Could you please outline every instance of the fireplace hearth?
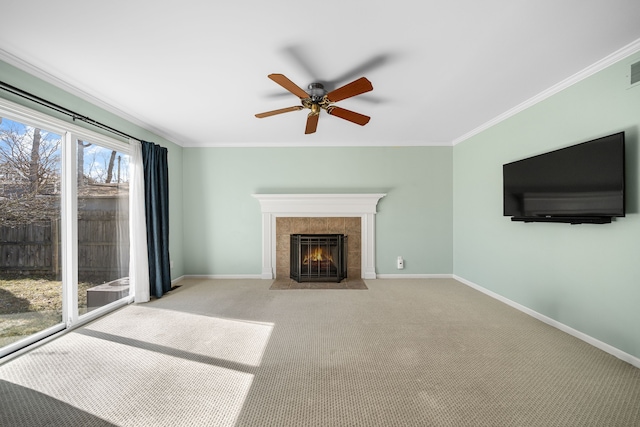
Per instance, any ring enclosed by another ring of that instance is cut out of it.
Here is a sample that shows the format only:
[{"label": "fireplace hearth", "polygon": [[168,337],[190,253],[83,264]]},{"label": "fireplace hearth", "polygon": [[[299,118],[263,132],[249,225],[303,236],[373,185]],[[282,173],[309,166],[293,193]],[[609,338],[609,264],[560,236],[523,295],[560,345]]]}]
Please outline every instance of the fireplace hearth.
[{"label": "fireplace hearth", "polygon": [[342,234],[290,234],[290,278],[298,282],[339,282],[347,277],[347,236]]}]

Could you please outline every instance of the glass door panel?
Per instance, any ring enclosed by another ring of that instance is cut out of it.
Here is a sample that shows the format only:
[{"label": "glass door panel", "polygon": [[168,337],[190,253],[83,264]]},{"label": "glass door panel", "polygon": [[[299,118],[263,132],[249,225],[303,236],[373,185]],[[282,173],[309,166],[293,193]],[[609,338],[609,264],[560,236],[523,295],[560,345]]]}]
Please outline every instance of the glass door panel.
[{"label": "glass door panel", "polygon": [[77,192],[78,220],[77,224],[78,246],[78,292],[77,299],[79,316],[95,309],[129,296],[129,156],[115,149],[106,147],[93,141],[76,139],[77,149]]},{"label": "glass door panel", "polygon": [[0,348],[56,327],[63,328],[63,300],[61,246],[61,135],[6,118],[0,118]]}]

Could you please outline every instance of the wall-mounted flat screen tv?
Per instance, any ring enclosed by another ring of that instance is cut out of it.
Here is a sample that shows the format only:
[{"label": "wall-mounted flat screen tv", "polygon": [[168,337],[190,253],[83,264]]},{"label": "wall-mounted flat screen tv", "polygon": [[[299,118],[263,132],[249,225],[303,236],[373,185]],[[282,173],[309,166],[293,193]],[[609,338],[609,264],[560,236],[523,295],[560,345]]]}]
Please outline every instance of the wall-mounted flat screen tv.
[{"label": "wall-mounted flat screen tv", "polygon": [[503,165],[503,198],[504,216],[511,216],[513,221],[537,222],[592,223],[610,223],[613,217],[625,217],[625,138],[624,131],[604,137],[513,162]]}]

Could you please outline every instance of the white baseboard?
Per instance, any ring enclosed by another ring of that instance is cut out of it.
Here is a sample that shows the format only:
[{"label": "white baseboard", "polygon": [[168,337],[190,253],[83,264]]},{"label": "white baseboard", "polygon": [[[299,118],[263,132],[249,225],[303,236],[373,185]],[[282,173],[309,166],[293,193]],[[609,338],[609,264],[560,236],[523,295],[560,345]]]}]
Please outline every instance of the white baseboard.
[{"label": "white baseboard", "polygon": [[181,281],[185,278],[184,274],[183,276],[180,276],[172,280],[171,283],[172,287],[176,285],[176,284]]},{"label": "white baseboard", "polygon": [[377,274],[377,279],[438,279],[453,278],[453,274]]},{"label": "white baseboard", "polygon": [[253,274],[231,275],[219,275],[213,274],[215,275],[185,275],[181,278],[188,279],[246,279],[253,279],[270,280],[274,279],[262,279],[261,274]]},{"label": "white baseboard", "polygon": [[541,321],[581,340],[634,366],[640,369],[640,359],[619,349],[601,341],[575,329],[513,301],[470,281],[456,275],[452,275],[454,279],[468,286],[485,294]]}]

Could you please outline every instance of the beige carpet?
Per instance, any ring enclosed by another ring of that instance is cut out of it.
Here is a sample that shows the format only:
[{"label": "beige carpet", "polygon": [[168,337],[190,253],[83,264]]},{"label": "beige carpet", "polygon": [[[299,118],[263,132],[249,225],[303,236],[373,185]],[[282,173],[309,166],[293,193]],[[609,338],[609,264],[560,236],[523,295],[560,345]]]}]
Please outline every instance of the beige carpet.
[{"label": "beige carpet", "polygon": [[17,426],[379,426],[640,426],[640,370],[453,280],[367,280],[368,292],[309,290],[301,292],[270,292],[271,280],[190,280],[182,281],[183,286],[160,299],[144,305],[131,305],[0,366],[0,426]]},{"label": "beige carpet", "polygon": [[269,289],[272,290],[296,290],[313,289],[318,290],[322,289],[333,290],[367,290],[367,287],[363,279],[350,279],[348,278],[344,279],[340,282],[297,282],[292,279],[285,278],[283,279],[275,279]]}]

